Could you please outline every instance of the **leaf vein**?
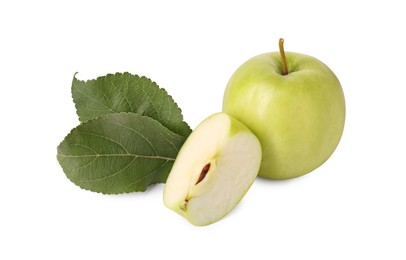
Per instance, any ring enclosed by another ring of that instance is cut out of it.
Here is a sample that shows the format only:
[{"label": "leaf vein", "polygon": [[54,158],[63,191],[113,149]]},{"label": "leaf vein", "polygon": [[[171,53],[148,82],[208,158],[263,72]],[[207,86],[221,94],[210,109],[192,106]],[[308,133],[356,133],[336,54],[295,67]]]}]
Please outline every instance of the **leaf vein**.
[{"label": "leaf vein", "polygon": [[150,156],[146,155],[130,154],[96,154],[92,155],[88,154],[84,155],[74,155],[58,154],[58,156],[66,158],[77,158],[96,157],[135,157],[149,159],[160,159],[164,160],[173,161],[175,160],[175,158],[162,156]]},{"label": "leaf vein", "polygon": [[82,134],[87,135],[95,136],[112,142],[118,145],[128,154],[130,153],[126,150],[126,149],[122,144],[115,140],[102,135],[97,134],[93,133],[81,132]]},{"label": "leaf vein", "polygon": [[73,82],[73,86],[79,93],[93,101],[99,104],[100,104],[108,110],[114,113],[115,112],[111,107],[111,105],[106,95],[102,92],[96,88],[96,90],[100,92],[104,96],[108,103],[109,103],[110,107],[106,106],[105,104],[94,98],[86,94],[79,88],[75,82]]},{"label": "leaf vein", "polygon": [[[131,104],[126,96],[127,95],[124,95],[120,88],[118,88],[113,80],[112,79],[111,83],[115,90],[117,90],[117,92],[123,97],[122,101],[123,100],[127,103],[130,108],[130,111],[134,111],[131,105]],[[127,80],[124,81],[128,84]]]},{"label": "leaf vein", "polygon": [[146,137],[139,132],[137,130],[125,125],[118,123],[114,123],[113,121],[113,124],[123,127],[139,135],[140,136],[148,143],[152,150],[155,155],[159,155],[158,154],[155,149],[154,147],[147,137]]},{"label": "leaf vein", "polygon": [[113,177],[127,169],[137,158],[138,157],[134,157],[131,161],[132,162],[130,162],[121,169],[117,171],[112,174],[99,178],[88,180],[78,180],[78,182],[89,182],[98,181]]},{"label": "leaf vein", "polygon": [[175,144],[170,141],[164,134],[160,133],[161,136],[175,149],[176,153],[177,155],[179,151],[179,150],[175,145]]},{"label": "leaf vein", "polygon": [[161,169],[165,166],[164,165],[168,163],[168,161],[165,161],[162,165],[155,170],[150,173],[145,175],[144,177],[137,179],[133,182],[128,184],[128,185],[123,186],[123,187],[127,187],[138,183],[154,174],[155,174]]}]

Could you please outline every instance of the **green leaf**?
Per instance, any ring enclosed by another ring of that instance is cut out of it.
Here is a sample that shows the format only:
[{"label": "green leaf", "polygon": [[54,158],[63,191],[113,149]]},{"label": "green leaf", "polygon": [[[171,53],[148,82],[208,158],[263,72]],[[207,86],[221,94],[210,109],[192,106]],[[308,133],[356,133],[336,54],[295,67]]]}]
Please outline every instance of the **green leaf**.
[{"label": "green leaf", "polygon": [[172,132],[153,119],[133,113],[117,113],[107,115],[85,122],[72,130],[57,148],[57,158],[65,173],[72,182],[84,189],[107,194],[114,194],[141,191],[145,191],[149,185],[156,183],[164,183],[166,180],[175,159],[181,146],[186,138]]},{"label": "green leaf", "polygon": [[156,83],[145,77],[141,77],[127,73],[116,73],[100,77],[94,80],[83,81],[79,80],[74,76],[72,84],[72,94],[80,121],[83,122],[96,118],[103,115],[120,112],[131,112],[150,117],[156,120],[173,132],[186,137],[192,132],[187,123],[183,121],[183,117],[180,109],[169,94],[163,89],[159,87]]}]

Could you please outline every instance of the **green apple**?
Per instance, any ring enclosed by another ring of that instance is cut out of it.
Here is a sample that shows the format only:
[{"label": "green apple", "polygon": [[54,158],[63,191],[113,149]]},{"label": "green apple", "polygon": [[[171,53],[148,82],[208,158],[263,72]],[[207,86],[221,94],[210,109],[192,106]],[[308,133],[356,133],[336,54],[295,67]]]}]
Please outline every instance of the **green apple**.
[{"label": "green apple", "polygon": [[223,102],[223,111],[234,117],[250,128],[261,142],[263,156],[259,176],[274,179],[286,179],[300,176],[310,172],[322,165],[333,153],[339,142],[343,131],[345,119],[345,101],[343,91],[339,81],[335,75],[324,63],[313,57],[299,53],[283,52],[283,39],[280,39],[279,46],[281,51],[262,54],[251,58],[239,67],[232,76],[225,90]]},{"label": "green apple", "polygon": [[164,191],[164,204],[187,219],[194,225],[203,226],[216,222],[222,218],[235,207],[244,196],[256,178],[261,164],[261,148],[259,140],[247,127],[235,119],[224,113],[217,113],[204,120],[190,135],[180,150],[167,180]]}]

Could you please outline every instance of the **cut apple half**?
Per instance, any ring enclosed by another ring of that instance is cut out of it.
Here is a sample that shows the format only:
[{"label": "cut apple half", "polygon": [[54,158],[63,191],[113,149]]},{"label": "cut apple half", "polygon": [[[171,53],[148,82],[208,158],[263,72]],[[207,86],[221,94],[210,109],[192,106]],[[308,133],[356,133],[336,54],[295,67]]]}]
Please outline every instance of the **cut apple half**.
[{"label": "cut apple half", "polygon": [[180,150],[166,183],[164,191],[164,204],[169,208],[188,219],[194,225],[203,226],[216,222],[222,218],[235,207],[244,196],[254,181],[258,173],[261,162],[261,146],[256,136],[243,124],[225,113],[217,113],[204,120],[190,135]]}]

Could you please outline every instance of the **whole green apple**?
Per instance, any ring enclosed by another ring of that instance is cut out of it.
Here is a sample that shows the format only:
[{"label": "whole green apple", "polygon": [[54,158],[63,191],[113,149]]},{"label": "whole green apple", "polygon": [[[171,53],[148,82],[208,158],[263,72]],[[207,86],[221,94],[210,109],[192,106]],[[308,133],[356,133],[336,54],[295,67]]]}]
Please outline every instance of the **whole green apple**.
[{"label": "whole green apple", "polygon": [[262,148],[262,162],[258,176],[274,179],[284,179],[296,177],[309,173],[321,165],[331,156],[338,144],[342,135],[345,119],[345,101],[343,91],[339,81],[335,75],[324,63],[313,57],[298,53],[284,52],[283,47],[283,39],[280,39],[279,46],[281,51],[262,54],[249,59],[236,70],[229,81],[224,94],[223,105],[223,111],[236,118],[250,128],[260,141]]}]

